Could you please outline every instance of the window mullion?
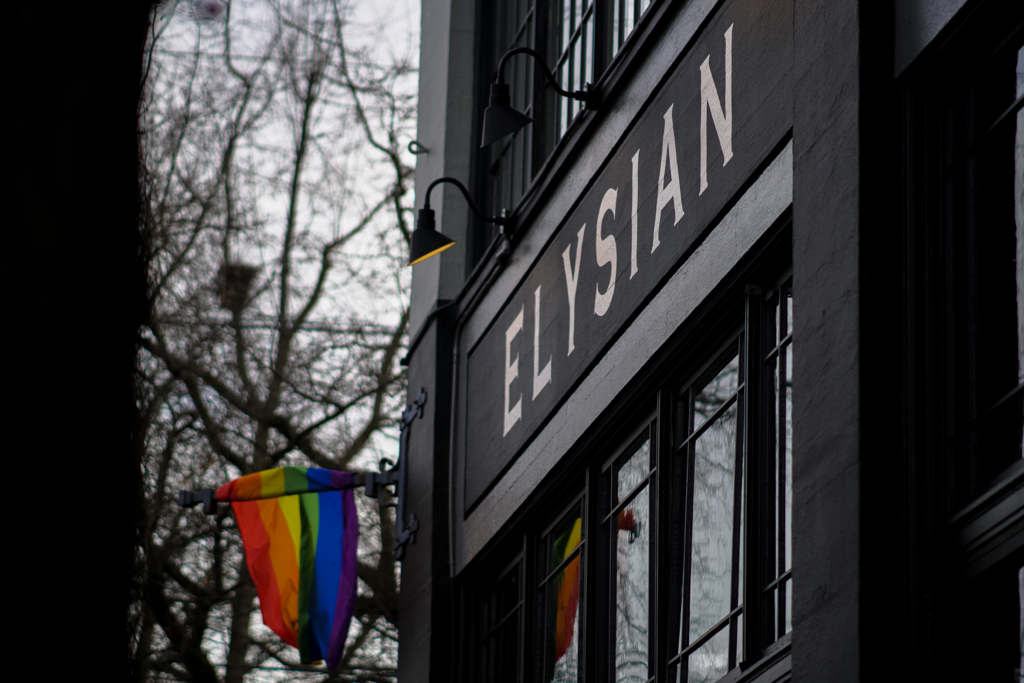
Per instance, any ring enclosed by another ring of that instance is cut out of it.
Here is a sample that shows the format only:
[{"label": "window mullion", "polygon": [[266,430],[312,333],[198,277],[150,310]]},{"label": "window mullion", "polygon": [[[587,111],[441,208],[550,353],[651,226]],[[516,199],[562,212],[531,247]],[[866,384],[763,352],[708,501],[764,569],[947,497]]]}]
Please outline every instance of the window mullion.
[{"label": "window mullion", "polygon": [[675,395],[671,386],[664,386],[658,393],[654,470],[656,474],[651,488],[652,506],[650,518],[654,523],[651,564],[650,621],[656,636],[649,640],[650,672],[657,681],[668,681],[665,661],[675,650],[669,646],[668,635],[671,631],[669,623],[673,611],[671,605],[675,579],[670,570],[671,554],[671,540],[668,531],[670,520],[670,497],[671,475],[668,475],[675,452],[672,430],[675,423]]},{"label": "window mullion", "polygon": [[763,304],[760,287],[747,285],[745,299],[745,337],[742,381],[747,388],[743,393],[743,446],[745,478],[743,488],[747,518],[744,524],[744,557],[742,582],[744,607],[743,634],[743,650],[739,655],[741,662],[754,662],[760,657],[762,636],[762,601],[760,597],[761,552],[759,546],[760,538],[767,537],[763,528],[760,488],[767,479],[763,470],[764,459],[761,453],[761,421],[762,373]]}]

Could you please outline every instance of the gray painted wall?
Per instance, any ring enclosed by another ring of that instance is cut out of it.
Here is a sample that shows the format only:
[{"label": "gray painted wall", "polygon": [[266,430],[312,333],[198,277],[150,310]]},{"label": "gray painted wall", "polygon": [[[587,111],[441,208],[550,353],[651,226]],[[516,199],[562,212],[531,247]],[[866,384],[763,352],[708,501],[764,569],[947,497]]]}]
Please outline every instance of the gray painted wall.
[{"label": "gray painted wall", "polygon": [[[466,224],[469,209],[457,189],[445,184],[433,190],[431,198],[439,230],[455,239],[458,243],[440,255],[413,267],[413,287],[410,318],[411,339],[425,327],[418,346],[409,356],[408,395],[414,399],[422,386],[429,393],[423,416],[412,424],[409,448],[407,510],[418,517],[419,527],[415,543],[408,545],[401,567],[399,666],[399,679],[404,683],[422,683],[451,680],[450,617],[447,541],[447,466],[450,378],[447,369],[452,353],[445,315],[426,320],[437,299],[453,299],[461,289],[465,270]],[[472,120],[475,10],[475,0],[423,0],[421,16],[421,47],[417,141],[430,151],[417,156],[415,188],[417,209],[423,206],[426,187],[437,177],[450,176],[468,182],[471,140],[466,122]]]},{"label": "gray painted wall", "polygon": [[794,276],[794,365],[793,450],[794,454],[793,555],[794,577],[793,616],[793,681],[858,681],[869,672],[861,671],[860,646],[861,559],[860,358],[858,332],[861,321],[859,255],[861,148],[860,121],[861,4],[853,0],[797,0],[795,14],[793,244]]},{"label": "gray painted wall", "polygon": [[[474,70],[475,0],[423,0],[421,15],[421,44],[417,140],[430,151],[417,156],[415,187],[417,209],[423,206],[427,186],[435,179],[444,176],[454,177],[468,185],[472,143],[470,132],[474,102]],[[457,244],[439,255],[413,267],[413,286],[409,333],[416,335],[435,301],[454,298],[462,287],[465,269],[467,220],[470,214],[468,207],[457,189],[447,183],[432,191],[431,205],[436,212],[438,230],[456,240]]]}]

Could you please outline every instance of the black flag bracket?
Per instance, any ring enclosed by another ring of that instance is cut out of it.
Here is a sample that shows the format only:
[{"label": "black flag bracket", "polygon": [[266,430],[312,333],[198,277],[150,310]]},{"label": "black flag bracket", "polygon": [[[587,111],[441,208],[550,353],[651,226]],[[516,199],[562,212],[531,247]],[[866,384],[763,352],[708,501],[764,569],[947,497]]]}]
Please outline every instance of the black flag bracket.
[{"label": "black flag bracket", "polygon": [[[407,405],[401,414],[399,456],[397,463],[393,465],[388,459],[381,459],[379,472],[360,473],[353,477],[351,488],[365,486],[365,494],[369,497],[378,499],[379,508],[397,507],[394,551],[396,560],[403,560],[407,543],[415,543],[415,535],[419,525],[415,513],[406,518],[405,507],[407,487],[407,459],[409,428],[415,420],[423,415],[423,409],[427,400],[427,392],[422,387],[419,395],[413,403]],[[178,502],[181,507],[187,508],[202,504],[204,514],[213,515],[217,513],[217,502],[214,489],[204,489],[199,491],[178,491]],[[385,503],[382,497],[387,487],[393,487],[392,498],[397,499],[397,503]]]},{"label": "black flag bracket", "polygon": [[[407,543],[415,543],[415,534],[419,526],[415,513],[406,518],[407,480],[408,473],[407,460],[409,429],[417,417],[422,417],[427,398],[427,392],[422,387],[419,395],[413,403],[407,405],[401,416],[399,454],[397,463],[390,469],[385,471],[384,467],[391,464],[386,458],[380,462],[381,473],[365,473],[365,492],[368,497],[378,498],[380,508],[397,506],[394,551],[396,560],[403,560]],[[397,499],[397,505],[384,503],[381,499],[382,490],[388,486],[394,486],[393,496]]]},{"label": "black flag bracket", "polygon": [[204,489],[200,491],[187,491],[181,490],[178,494],[178,502],[181,507],[189,508],[202,503],[204,513],[208,515],[215,515],[217,511],[217,503],[214,489]]}]

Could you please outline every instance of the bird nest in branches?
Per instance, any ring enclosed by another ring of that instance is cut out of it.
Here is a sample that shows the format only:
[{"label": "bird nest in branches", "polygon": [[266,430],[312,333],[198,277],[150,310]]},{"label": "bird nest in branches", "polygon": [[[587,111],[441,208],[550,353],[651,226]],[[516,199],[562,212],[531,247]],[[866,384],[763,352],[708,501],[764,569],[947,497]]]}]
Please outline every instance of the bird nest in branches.
[{"label": "bird nest in branches", "polygon": [[220,268],[217,279],[217,287],[222,308],[236,312],[240,312],[245,306],[248,301],[250,286],[258,270],[256,267],[244,264],[234,263],[225,263]]}]

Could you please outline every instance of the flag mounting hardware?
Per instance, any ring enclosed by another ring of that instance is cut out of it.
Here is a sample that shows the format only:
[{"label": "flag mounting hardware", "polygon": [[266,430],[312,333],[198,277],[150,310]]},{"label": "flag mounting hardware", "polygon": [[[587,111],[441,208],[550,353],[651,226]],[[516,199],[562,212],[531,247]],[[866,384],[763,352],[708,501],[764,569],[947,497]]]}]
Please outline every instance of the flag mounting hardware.
[{"label": "flag mounting hardware", "polygon": [[[391,462],[383,458],[380,463],[381,472],[360,473],[353,477],[352,488],[364,486],[367,497],[377,498],[380,508],[397,507],[394,551],[396,560],[403,560],[407,543],[415,543],[415,535],[419,525],[415,514],[406,515],[405,507],[407,487],[407,459],[409,428],[415,420],[423,415],[423,409],[427,401],[427,392],[422,387],[419,395],[413,403],[407,405],[401,414],[399,454],[397,463],[390,469],[384,470]],[[206,515],[214,515],[217,511],[217,501],[214,489],[204,489],[200,491],[179,491],[178,502],[182,507],[191,507],[201,504]],[[395,487],[392,494],[398,503],[386,503],[381,499],[386,487]]]}]

